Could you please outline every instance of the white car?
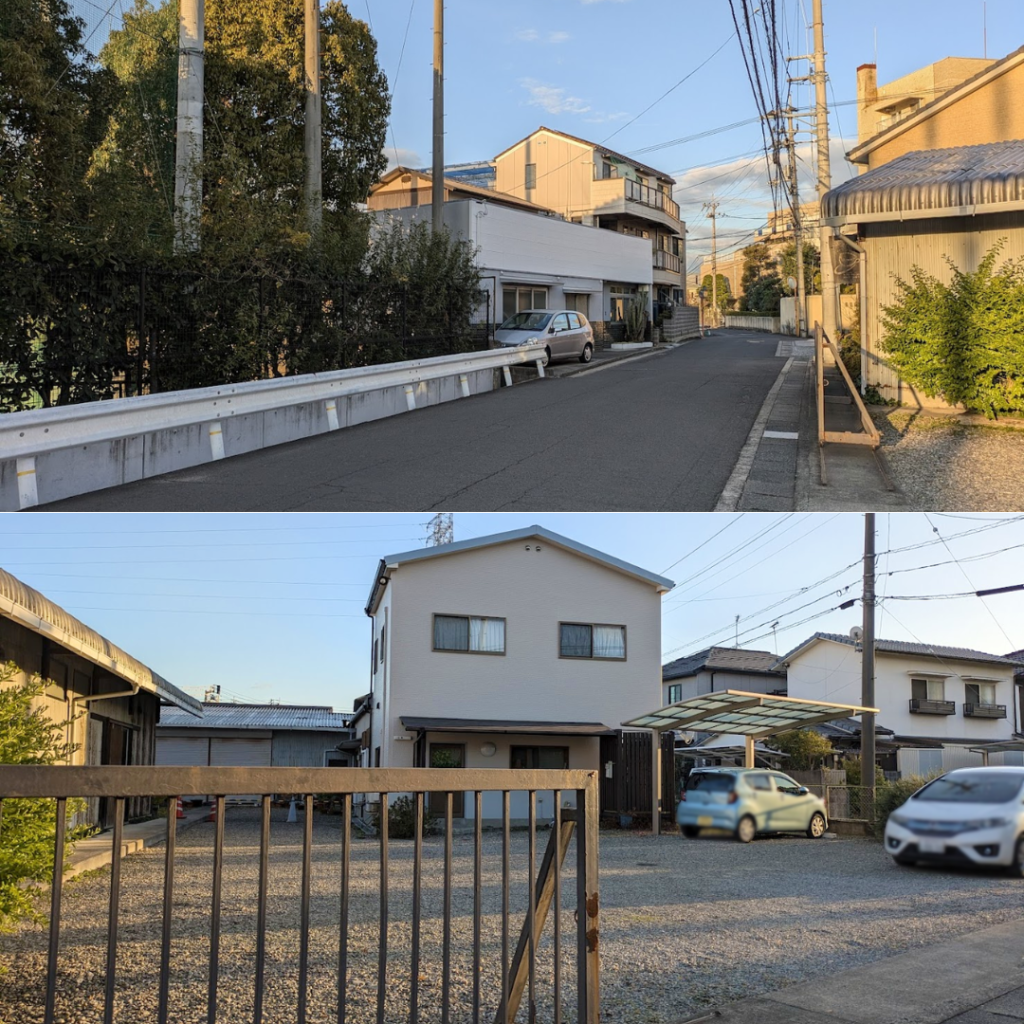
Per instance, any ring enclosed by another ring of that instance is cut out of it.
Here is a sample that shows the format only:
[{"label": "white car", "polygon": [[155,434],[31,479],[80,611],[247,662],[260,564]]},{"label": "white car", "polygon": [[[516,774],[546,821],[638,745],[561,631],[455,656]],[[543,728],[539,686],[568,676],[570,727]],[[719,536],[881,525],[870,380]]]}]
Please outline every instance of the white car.
[{"label": "white car", "polygon": [[918,862],[950,864],[998,866],[1010,869],[1013,874],[1024,877],[1024,767],[1006,766],[956,769],[931,781],[890,814],[885,829],[885,848],[897,864],[910,865]]}]

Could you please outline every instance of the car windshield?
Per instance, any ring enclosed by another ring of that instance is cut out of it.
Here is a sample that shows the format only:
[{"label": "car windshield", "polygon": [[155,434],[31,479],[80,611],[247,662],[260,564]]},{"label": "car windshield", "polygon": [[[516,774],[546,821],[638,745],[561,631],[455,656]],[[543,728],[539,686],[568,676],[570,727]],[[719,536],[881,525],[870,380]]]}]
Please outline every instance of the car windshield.
[{"label": "car windshield", "polygon": [[973,803],[1004,803],[1014,799],[1021,789],[1021,779],[1016,776],[1009,776],[998,773],[972,773],[968,775],[951,774],[937,779],[930,783],[915,795],[915,800]]},{"label": "car windshield", "polygon": [[686,787],[687,791],[700,790],[706,792],[731,792],[734,787],[734,778],[731,774],[719,773],[710,774],[692,773],[688,778]]},{"label": "car windshield", "polygon": [[551,318],[551,314],[537,311],[522,311],[508,318],[501,326],[500,330],[541,330],[547,326]]}]

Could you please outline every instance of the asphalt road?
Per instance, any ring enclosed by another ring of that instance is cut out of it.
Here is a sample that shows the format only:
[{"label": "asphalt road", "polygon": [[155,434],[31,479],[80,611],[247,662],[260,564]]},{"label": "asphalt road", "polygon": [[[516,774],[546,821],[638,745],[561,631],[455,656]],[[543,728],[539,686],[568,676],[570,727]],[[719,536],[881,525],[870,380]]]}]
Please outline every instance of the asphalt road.
[{"label": "asphalt road", "polygon": [[713,511],[765,397],[784,363],[775,356],[777,339],[768,335],[725,332],[675,349],[561,378],[554,377],[417,411],[120,487],[88,494],[45,506],[53,511],[487,511],[510,510],[565,511]]}]

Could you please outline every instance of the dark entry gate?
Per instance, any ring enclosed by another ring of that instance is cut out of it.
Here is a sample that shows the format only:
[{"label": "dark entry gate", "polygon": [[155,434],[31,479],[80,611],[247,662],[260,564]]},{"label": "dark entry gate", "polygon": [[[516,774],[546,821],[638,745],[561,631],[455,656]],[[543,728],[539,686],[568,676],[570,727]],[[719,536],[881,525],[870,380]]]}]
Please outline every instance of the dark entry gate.
[{"label": "dark entry gate", "polygon": [[[323,817],[314,829],[314,795],[341,797],[341,834],[327,858],[316,858],[318,902],[325,868],[329,866],[336,918],[332,1019],[341,1024],[468,1020],[508,1024],[517,1019],[598,1024],[598,798],[596,772],[447,769],[353,769],[84,767],[5,766],[0,775],[0,837],[4,802],[32,797],[57,800],[56,863],[62,863],[69,799],[103,797],[113,801],[112,852],[121,851],[125,800],[141,797],[187,797],[215,793],[215,823],[187,834],[189,862],[202,858],[210,867],[205,978],[191,978],[188,999],[192,1013],[205,988],[205,1021],[238,1020],[237,1011],[223,1012],[217,996],[225,980],[238,983],[238,963],[222,978],[227,956],[234,956],[240,905],[232,904],[232,949],[222,946],[222,909],[228,868],[252,861],[246,845],[230,843],[233,822],[225,823],[225,795],[258,794],[257,874],[254,905],[243,908],[252,926],[253,950],[243,961],[254,1024],[282,1013],[268,1003],[267,972],[285,973],[294,998],[287,1015],[299,1023],[328,1017],[310,1007],[310,947],[313,904],[314,831],[322,840],[331,824]],[[172,998],[172,941],[182,906],[203,896],[175,888],[175,867],[179,860],[177,824],[173,812],[168,816],[161,891],[153,911],[160,924],[159,967],[152,1017],[159,1024],[184,1018]],[[282,870],[298,875],[297,949],[287,963],[268,953],[268,890]],[[46,973],[37,990],[44,1024],[52,1024],[69,988],[61,969],[62,879],[58,871],[52,884]],[[111,1024],[117,1011],[119,973],[136,967],[118,962],[123,863],[114,855],[109,881],[102,1019]],[[297,854],[271,852],[272,794],[302,794],[306,805]],[[374,839],[352,839],[353,795],[379,795],[378,834]],[[397,796],[408,796],[415,821],[412,840],[390,838],[390,804]],[[424,839],[425,794],[445,793],[440,837]],[[529,822],[525,836],[511,829],[510,796],[525,792]],[[536,793],[553,792],[554,820],[538,823]],[[484,799],[501,809],[498,828],[484,832]],[[538,865],[538,824],[552,826],[548,848]],[[464,794],[468,817],[461,823],[453,815],[453,795]],[[471,982],[452,982],[454,962],[471,966]],[[359,971],[375,973],[375,986],[351,984]],[[209,849],[194,838],[206,827]],[[428,843],[435,857],[423,856]],[[402,991],[400,1008],[393,994]]]},{"label": "dark entry gate", "polygon": [[[615,734],[602,736],[600,740],[601,764],[600,793],[602,814],[631,815],[650,815],[653,805],[652,790],[652,734],[647,731],[630,731],[618,730]],[[659,734],[661,753],[661,798],[663,815],[674,809],[674,733],[668,732]]]}]

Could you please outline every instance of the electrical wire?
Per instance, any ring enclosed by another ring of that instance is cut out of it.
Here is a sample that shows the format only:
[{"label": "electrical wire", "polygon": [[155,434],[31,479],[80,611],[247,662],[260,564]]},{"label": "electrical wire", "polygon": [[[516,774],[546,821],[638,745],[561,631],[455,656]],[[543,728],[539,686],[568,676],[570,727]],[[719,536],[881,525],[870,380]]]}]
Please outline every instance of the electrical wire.
[{"label": "electrical wire", "polygon": [[746,513],[740,513],[736,518],[732,519],[723,527],[696,547],[682,556],[662,571],[663,575],[682,562],[694,554],[731,527],[735,525],[743,518]]}]

